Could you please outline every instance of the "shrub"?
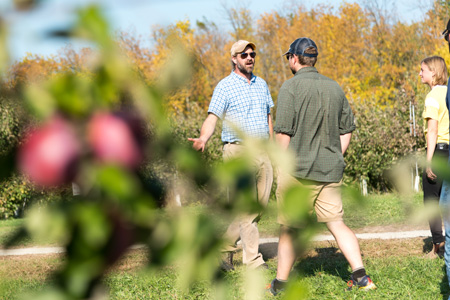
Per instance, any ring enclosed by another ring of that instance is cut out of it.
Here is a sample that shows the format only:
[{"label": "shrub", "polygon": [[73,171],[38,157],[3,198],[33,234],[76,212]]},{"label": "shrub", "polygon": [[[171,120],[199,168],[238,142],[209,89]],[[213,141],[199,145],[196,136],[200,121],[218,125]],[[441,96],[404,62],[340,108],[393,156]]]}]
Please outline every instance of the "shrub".
[{"label": "shrub", "polygon": [[18,104],[14,102],[14,97],[10,96],[0,96],[0,155],[4,155],[10,151],[18,143],[24,124],[23,111]]},{"label": "shrub", "polygon": [[[17,101],[18,98],[15,93],[9,92],[3,88],[0,97],[0,156],[2,165],[1,176],[5,175],[7,169],[13,166],[12,162],[13,156],[10,155],[14,150],[18,143],[26,126],[26,117],[20,101]],[[8,218],[20,216],[24,208],[29,202],[33,193],[33,187],[25,180],[16,174],[15,176],[4,178],[0,177],[0,218]]]},{"label": "shrub", "polygon": [[22,215],[24,209],[29,203],[34,192],[34,189],[31,184],[27,182],[24,178],[16,175],[5,181],[0,185],[0,218],[5,218],[18,217]]},{"label": "shrub", "polygon": [[20,175],[15,174],[8,179],[3,181],[0,186],[0,219],[5,219],[22,217],[27,208],[28,208],[33,204],[46,204],[56,202],[63,198],[72,195],[71,185],[55,188],[45,190],[34,185],[26,178]]},{"label": "shrub", "polygon": [[412,125],[410,121],[410,106],[409,98],[403,93],[399,93],[397,99],[392,106],[382,107],[369,104],[359,101],[350,101],[352,106],[356,121],[357,128],[353,133],[352,140],[345,157],[347,165],[345,170],[344,181],[347,183],[359,184],[361,179],[365,179],[370,189],[377,191],[387,191],[391,189],[392,185],[385,173],[398,159],[414,153],[417,151],[422,152],[425,146],[423,131],[419,124],[422,124],[421,116],[423,108],[420,104],[415,103],[416,129],[416,136],[414,137]]}]

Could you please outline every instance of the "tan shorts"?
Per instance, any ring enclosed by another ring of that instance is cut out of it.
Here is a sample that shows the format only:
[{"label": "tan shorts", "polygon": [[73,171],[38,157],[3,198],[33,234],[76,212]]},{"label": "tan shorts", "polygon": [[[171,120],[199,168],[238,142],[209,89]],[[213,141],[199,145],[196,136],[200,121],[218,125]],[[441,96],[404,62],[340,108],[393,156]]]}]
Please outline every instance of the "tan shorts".
[{"label": "tan shorts", "polygon": [[[295,220],[295,218],[301,218],[301,212],[297,211],[302,207],[310,213],[311,215],[314,207],[318,222],[325,223],[335,221],[342,221],[344,212],[342,203],[341,190],[342,180],[337,183],[328,183],[312,181],[297,179],[290,175],[278,172],[278,185],[276,193],[278,206],[278,223],[291,227],[301,227],[302,220]],[[285,203],[285,197],[289,197],[288,203]]]}]

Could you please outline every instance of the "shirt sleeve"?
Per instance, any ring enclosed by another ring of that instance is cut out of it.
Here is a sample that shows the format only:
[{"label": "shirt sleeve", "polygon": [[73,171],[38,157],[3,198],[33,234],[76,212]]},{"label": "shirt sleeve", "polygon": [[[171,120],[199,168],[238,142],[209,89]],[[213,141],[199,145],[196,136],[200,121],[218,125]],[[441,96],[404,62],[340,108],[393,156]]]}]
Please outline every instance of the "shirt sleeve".
[{"label": "shirt sleeve", "polygon": [[294,104],[294,97],[292,93],[288,89],[284,84],[279,91],[277,105],[276,120],[276,124],[273,130],[277,133],[282,133],[291,136],[295,135],[295,129],[294,125],[296,121],[296,116]]},{"label": "shirt sleeve", "polygon": [[217,116],[222,120],[227,109],[228,103],[228,99],[227,95],[226,90],[222,85],[223,84],[219,83],[214,90],[212,98],[208,109],[208,113],[212,113]]},{"label": "shirt sleeve", "polygon": [[344,99],[343,106],[339,128],[340,135],[343,135],[352,132],[356,129],[356,126],[354,122],[354,116],[350,106],[346,97],[343,95]]},{"label": "shirt sleeve", "polygon": [[424,119],[428,119],[439,120],[439,103],[435,98],[431,97],[427,97],[425,100],[425,108],[423,114]]}]

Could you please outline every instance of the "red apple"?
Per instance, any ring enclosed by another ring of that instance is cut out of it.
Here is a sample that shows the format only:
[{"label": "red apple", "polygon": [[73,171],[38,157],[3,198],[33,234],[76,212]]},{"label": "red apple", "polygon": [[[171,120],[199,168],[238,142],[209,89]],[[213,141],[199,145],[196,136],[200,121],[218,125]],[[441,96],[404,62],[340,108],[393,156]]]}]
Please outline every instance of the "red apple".
[{"label": "red apple", "polygon": [[138,166],[142,160],[143,155],[139,141],[130,125],[125,118],[109,113],[98,113],[93,116],[88,125],[88,141],[92,148],[97,158],[101,161],[107,163],[111,163],[130,168],[134,168]]},{"label": "red apple", "polygon": [[80,146],[73,128],[62,118],[57,117],[52,119],[42,127],[32,131],[19,150],[18,159],[19,169],[34,182],[39,185],[48,187],[60,185],[69,182],[73,179],[77,162],[80,154]]}]

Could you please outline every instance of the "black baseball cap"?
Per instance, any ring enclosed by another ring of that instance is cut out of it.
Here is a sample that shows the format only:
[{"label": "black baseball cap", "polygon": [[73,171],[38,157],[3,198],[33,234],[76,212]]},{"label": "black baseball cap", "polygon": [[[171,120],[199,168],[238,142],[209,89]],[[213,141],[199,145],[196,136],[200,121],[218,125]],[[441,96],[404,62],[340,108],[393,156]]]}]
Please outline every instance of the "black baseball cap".
[{"label": "black baseball cap", "polygon": [[450,19],[447,24],[446,29],[441,33],[444,35],[445,41],[446,39],[448,43],[449,40],[450,26]]},{"label": "black baseball cap", "polygon": [[[318,55],[318,51],[315,42],[308,38],[304,37],[297,39],[293,42],[291,44],[288,51],[282,55],[293,54],[300,55],[308,57],[317,57]],[[305,50],[310,47],[314,47],[317,51],[317,54],[313,54],[305,53]]]}]

